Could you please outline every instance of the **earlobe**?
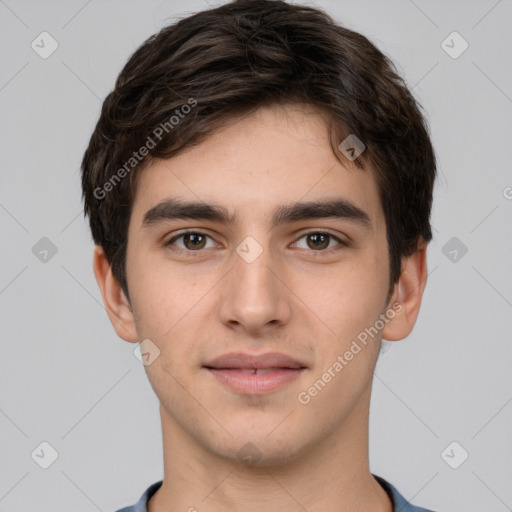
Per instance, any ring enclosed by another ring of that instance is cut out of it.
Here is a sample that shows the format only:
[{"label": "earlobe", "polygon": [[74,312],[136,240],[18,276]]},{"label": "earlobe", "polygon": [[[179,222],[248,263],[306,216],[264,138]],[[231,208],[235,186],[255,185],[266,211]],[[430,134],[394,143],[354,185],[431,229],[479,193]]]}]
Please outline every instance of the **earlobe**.
[{"label": "earlobe", "polygon": [[427,271],[426,256],[427,244],[422,240],[420,240],[417,250],[410,256],[404,259],[402,263],[402,272],[396,284],[391,298],[388,307],[394,309],[395,313],[394,317],[387,323],[382,332],[382,337],[389,341],[395,341],[400,340],[408,336],[412,330],[415,324],[419,313],[421,302],[427,279]]},{"label": "earlobe", "polygon": [[93,259],[93,266],[95,277],[101,292],[106,311],[113,326],[118,336],[126,341],[133,342],[137,342],[138,338],[133,313],[132,308],[123,291],[119,283],[112,273],[110,264],[102,247],[96,245],[94,250]]}]

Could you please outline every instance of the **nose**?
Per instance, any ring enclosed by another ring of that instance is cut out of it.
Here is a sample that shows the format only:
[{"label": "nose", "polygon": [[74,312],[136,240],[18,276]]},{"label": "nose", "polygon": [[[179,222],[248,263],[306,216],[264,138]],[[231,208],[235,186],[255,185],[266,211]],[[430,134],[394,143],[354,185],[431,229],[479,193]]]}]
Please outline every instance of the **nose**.
[{"label": "nose", "polygon": [[282,266],[277,259],[272,257],[271,251],[267,246],[259,245],[264,249],[254,261],[249,258],[244,258],[234,251],[233,258],[233,266],[221,283],[220,304],[219,313],[222,323],[232,329],[243,331],[248,335],[255,337],[287,324],[290,320],[291,308],[290,299],[291,292],[286,284],[287,280]]}]

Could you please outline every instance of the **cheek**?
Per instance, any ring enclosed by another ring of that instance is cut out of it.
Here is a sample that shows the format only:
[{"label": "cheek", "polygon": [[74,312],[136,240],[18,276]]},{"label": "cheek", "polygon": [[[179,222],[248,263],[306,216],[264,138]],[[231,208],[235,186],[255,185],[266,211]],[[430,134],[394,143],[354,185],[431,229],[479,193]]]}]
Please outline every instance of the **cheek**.
[{"label": "cheek", "polygon": [[[136,301],[133,307],[136,314],[137,331],[142,339],[150,339],[161,351],[155,363],[146,367],[147,374],[155,390],[159,389],[158,397],[171,382],[171,389],[178,390],[172,377],[182,380],[181,376],[185,367],[184,361],[193,365],[197,357],[198,346],[204,338],[201,334],[201,326],[204,326],[204,318],[199,318],[208,304],[207,288],[198,285],[197,281],[188,277],[186,272],[182,271],[179,275],[173,272],[151,272],[149,268],[145,267],[147,269],[137,274]],[[209,284],[205,278],[205,287]]]},{"label": "cheek", "polygon": [[325,333],[330,346],[334,338],[341,345],[348,343],[368,326],[373,325],[381,312],[387,289],[387,281],[383,277],[382,265],[375,261],[373,257],[361,254],[354,258],[352,263],[318,270],[314,273],[303,274],[297,281],[296,292],[313,313],[312,317],[320,330]]},{"label": "cheek", "polygon": [[140,339],[148,339],[157,345],[161,354],[154,364],[146,367],[151,383],[157,388],[172,376],[182,376],[187,365],[183,365],[184,360],[192,365],[199,364],[202,356],[201,348],[209,334],[206,319],[211,323],[211,312],[215,309],[216,301],[215,295],[220,275],[202,264],[177,264],[164,255],[142,251],[131,254],[129,281],[137,332]]},{"label": "cheek", "polygon": [[209,298],[209,293],[217,282],[212,273],[204,272],[200,274],[193,271],[192,267],[179,268],[166,261],[157,260],[149,262],[141,260],[135,263],[132,275],[134,307],[138,332],[149,338],[153,337],[163,343],[175,337],[177,331],[181,331],[181,336],[184,327],[190,328],[198,324],[194,317],[204,308],[205,300]]}]

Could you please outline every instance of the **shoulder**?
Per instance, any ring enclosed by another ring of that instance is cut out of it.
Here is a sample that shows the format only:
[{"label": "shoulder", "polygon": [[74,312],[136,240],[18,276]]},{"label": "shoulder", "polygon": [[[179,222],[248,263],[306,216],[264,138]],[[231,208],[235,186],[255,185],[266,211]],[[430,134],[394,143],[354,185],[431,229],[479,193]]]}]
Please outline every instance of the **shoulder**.
[{"label": "shoulder", "polygon": [[388,494],[393,504],[393,508],[394,512],[436,512],[431,510],[416,506],[407,501],[403,495],[391,484],[381,477],[376,475],[373,475],[378,482],[384,489]]},{"label": "shoulder", "polygon": [[118,510],[117,512],[147,512],[147,504],[149,500],[156,492],[162,485],[162,481],[158,481],[148,487],[141,496],[135,505],[132,506],[128,506]]}]

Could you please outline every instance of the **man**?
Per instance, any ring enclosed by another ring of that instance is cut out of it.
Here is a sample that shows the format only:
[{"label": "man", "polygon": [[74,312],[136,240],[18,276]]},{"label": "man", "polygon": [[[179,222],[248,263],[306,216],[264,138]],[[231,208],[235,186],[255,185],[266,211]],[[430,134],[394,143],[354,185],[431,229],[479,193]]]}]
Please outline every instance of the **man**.
[{"label": "man", "polygon": [[131,57],[106,100],[82,163],[83,197],[95,244],[94,270],[110,320],[119,336],[130,343],[139,342],[148,378],[159,399],[164,451],[164,476],[123,512],[298,511],[425,511],[408,503],[395,487],[369,470],[368,425],[372,378],[382,339],[401,340],[411,332],[418,314],[427,277],[426,246],[431,239],[430,214],[437,162],[419,107],[388,59],[363,36],[338,25],[322,11],[276,0],[240,0],[190,16],[150,37]]}]

